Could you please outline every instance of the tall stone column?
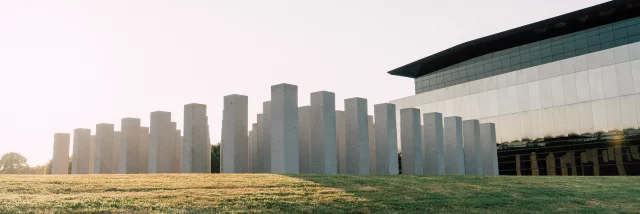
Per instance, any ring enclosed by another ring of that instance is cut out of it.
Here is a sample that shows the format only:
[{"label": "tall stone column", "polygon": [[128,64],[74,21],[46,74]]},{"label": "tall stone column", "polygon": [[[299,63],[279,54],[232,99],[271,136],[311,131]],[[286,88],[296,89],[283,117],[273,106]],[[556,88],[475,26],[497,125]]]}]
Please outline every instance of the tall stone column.
[{"label": "tall stone column", "polygon": [[121,121],[121,128],[120,135],[121,133],[120,148],[120,159],[119,174],[139,174],[139,159],[140,140],[141,136],[140,131],[141,130],[140,125],[141,121],[137,118],[123,118]]},{"label": "tall stone column", "polygon": [[[184,122],[183,135],[184,139],[182,147],[182,173],[207,173],[207,167],[207,140],[208,133],[207,124],[207,116],[206,105],[202,104],[193,103],[184,105]],[[210,154],[210,147],[209,152]]]},{"label": "tall stone column", "polygon": [[252,124],[252,129],[249,136],[250,137],[249,152],[249,172],[252,173],[257,173],[258,171],[258,166],[259,162],[257,158],[257,147],[258,139],[257,141],[258,130],[258,126],[257,122]]},{"label": "tall stone column", "polygon": [[480,141],[480,135],[479,120],[464,120],[463,123],[463,138],[464,152],[465,170],[465,174],[470,175],[483,175],[483,158],[481,146]]},{"label": "tall stone column", "polygon": [[148,173],[171,173],[173,158],[175,154],[174,147],[175,142],[173,138],[175,131],[171,126],[171,112],[156,111],[151,113],[150,135],[150,139],[148,159]]},{"label": "tall stone column", "polygon": [[430,113],[423,114],[423,122],[424,120],[422,145],[423,153],[423,161],[424,165],[423,172],[426,174],[445,174],[445,152],[444,141],[443,122],[442,113],[434,112]]},{"label": "tall stone column", "polygon": [[263,173],[265,172],[264,167],[264,163],[263,157],[264,159],[265,155],[261,153],[266,153],[263,148],[264,135],[263,131],[264,121],[263,117],[264,118],[263,114],[258,114],[257,117],[257,129],[253,131],[257,132],[256,133],[256,165],[254,174],[255,173]]},{"label": "tall stone column", "polygon": [[484,123],[479,125],[480,133],[481,155],[482,153],[483,175],[499,175],[497,154],[496,141],[496,132],[494,123]]},{"label": "tall stone column", "polygon": [[52,163],[52,174],[68,174],[69,153],[70,135],[69,133],[54,133],[54,149]]},{"label": "tall stone column", "polygon": [[298,118],[298,111],[297,86],[289,84],[279,84],[271,87],[271,169],[272,173],[281,174],[299,174],[299,169]]},{"label": "tall stone column", "polygon": [[95,141],[95,135],[91,135],[90,138],[90,144],[89,161],[89,174],[94,174],[94,158],[96,146]]},{"label": "tall stone column", "polygon": [[224,97],[222,144],[221,152],[222,154],[222,162],[221,173],[248,173],[248,167],[248,97],[243,95],[232,94]]},{"label": "tall stone column", "polygon": [[460,117],[455,116],[444,118],[445,146],[445,174],[465,174],[464,159],[463,145],[462,132],[462,121]]},{"label": "tall stone column", "polygon": [[72,174],[88,174],[90,166],[90,153],[91,129],[83,129],[79,128],[74,130],[73,137],[73,144],[72,167]]},{"label": "tall stone column", "polygon": [[176,174],[177,173],[181,173],[182,171],[182,165],[183,145],[183,139],[182,134],[180,129],[177,129],[174,136],[175,140],[175,157],[174,162],[175,160],[174,166]]},{"label": "tall stone column", "polygon": [[114,131],[113,141],[113,145],[112,166],[112,172],[113,174],[117,174],[119,173],[120,161],[120,150],[121,132],[119,131]]},{"label": "tall stone column", "polygon": [[337,161],[338,161],[337,165],[338,173],[341,174],[347,174],[346,155],[346,137],[345,116],[344,111],[336,110],[336,130],[337,152]]},{"label": "tall stone column", "polygon": [[261,129],[261,139],[258,145],[258,157],[261,163],[260,168],[262,173],[271,173],[271,124],[271,101],[267,101],[263,103],[263,121]]},{"label": "tall stone column", "polygon": [[337,153],[336,115],[335,106],[335,96],[334,92],[322,91],[311,93],[310,98],[311,108],[310,115],[311,119],[310,124],[310,151],[310,172],[313,174],[337,174]]},{"label": "tall stone column", "polygon": [[311,135],[310,131],[311,115],[310,116],[311,106],[303,106],[298,108],[298,131],[299,153],[299,173],[304,174],[310,174],[310,145]]},{"label": "tall stone column", "polygon": [[206,130],[207,137],[206,135],[207,142],[206,163],[207,170],[206,168],[206,173],[211,173],[211,153],[212,147],[210,135],[210,131],[208,123],[208,115],[206,118],[207,123],[206,128],[207,132]]},{"label": "tall stone column", "polygon": [[139,173],[143,174],[147,174],[148,172],[149,142],[150,140],[149,127],[140,127],[140,141],[138,153],[138,169]]},{"label": "tall stone column", "polygon": [[423,174],[422,152],[421,145],[422,137],[420,119],[420,110],[415,108],[408,108],[404,109],[401,109],[401,127],[402,169],[402,174]]},{"label": "tall stone column", "polygon": [[376,174],[376,154],[375,145],[376,147],[375,140],[375,139],[374,117],[372,115],[368,115],[368,127],[369,143],[368,148],[369,146],[369,168],[370,174]]},{"label": "tall stone column", "polygon": [[367,106],[367,100],[363,98],[351,98],[345,100],[345,116],[346,138],[346,155],[347,174],[357,174],[364,175],[369,174],[369,147],[368,149],[369,141],[368,121]]},{"label": "tall stone column", "polygon": [[380,175],[391,174],[398,174],[399,169],[398,162],[397,134],[396,119],[396,109],[394,104],[386,103],[374,105],[375,127],[375,133],[376,169],[375,173]]},{"label": "tall stone column", "polygon": [[113,174],[113,154],[114,124],[108,124],[102,123],[96,125],[95,143],[94,158],[94,174]]}]

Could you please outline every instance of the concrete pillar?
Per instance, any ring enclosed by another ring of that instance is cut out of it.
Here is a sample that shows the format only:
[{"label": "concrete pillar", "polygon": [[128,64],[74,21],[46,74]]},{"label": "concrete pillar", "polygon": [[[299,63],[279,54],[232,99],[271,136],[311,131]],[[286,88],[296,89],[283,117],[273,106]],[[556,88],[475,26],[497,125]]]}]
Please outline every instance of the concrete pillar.
[{"label": "concrete pillar", "polygon": [[257,127],[258,128],[253,131],[256,132],[256,165],[254,174],[255,173],[263,173],[266,171],[263,169],[264,165],[263,162],[264,154],[260,153],[266,151],[262,150],[264,135],[263,131],[264,121],[263,117],[264,118],[263,114],[258,114],[257,117]]},{"label": "concrete pillar", "polygon": [[455,116],[444,118],[444,126],[445,154],[445,174],[465,174],[464,159],[463,145],[462,132],[462,121],[460,117]]},{"label": "concrete pillar", "polygon": [[480,135],[481,153],[483,157],[482,159],[483,169],[483,175],[499,175],[496,142],[496,131],[494,123],[484,123],[479,125]]},{"label": "concrete pillar", "polygon": [[113,148],[114,128],[114,124],[107,124],[104,123],[96,125],[95,143],[94,158],[94,174],[113,174]]},{"label": "concrete pillar", "polygon": [[310,115],[311,119],[310,126],[310,153],[310,173],[315,174],[337,174],[337,148],[336,125],[335,96],[334,92],[322,91],[311,93],[310,98],[311,108]]},{"label": "concrete pillar", "polygon": [[208,115],[206,118],[206,134],[207,144],[206,160],[206,164],[207,170],[206,168],[206,173],[211,173],[211,152],[212,146],[211,142],[210,133],[208,122]]},{"label": "concrete pillar", "polygon": [[139,163],[140,137],[141,137],[140,130],[140,119],[136,118],[123,118],[121,121],[121,128],[120,135],[121,133],[120,146],[120,159],[119,174],[139,174]]},{"label": "concrete pillar", "polygon": [[180,129],[176,129],[175,132],[174,138],[175,142],[175,150],[174,169],[175,173],[181,173],[182,171],[182,165],[183,145],[183,139],[182,134]]},{"label": "concrete pillar", "polygon": [[398,162],[397,134],[396,117],[396,109],[394,104],[386,103],[374,105],[375,127],[375,133],[376,169],[375,173],[380,175],[391,174],[398,174],[399,169]]},{"label": "concrete pillar", "polygon": [[113,145],[112,168],[112,172],[113,174],[117,174],[119,173],[120,161],[120,150],[121,132],[119,131],[114,131],[113,141]]},{"label": "concrete pillar", "polygon": [[84,129],[78,128],[80,129],[74,129],[73,138],[73,144],[72,167],[72,174],[89,174],[90,158],[91,129]]},{"label": "concrete pillar", "polygon": [[54,144],[52,164],[52,174],[68,174],[69,153],[70,137],[70,133],[54,133]]},{"label": "concrete pillar", "polygon": [[363,98],[351,98],[345,100],[345,113],[346,147],[346,155],[347,174],[357,174],[364,175],[369,174],[369,139],[367,106],[367,100]]},{"label": "concrete pillar", "polygon": [[339,111],[339,109],[336,113],[336,130],[337,152],[337,161],[338,161],[337,165],[338,173],[341,174],[347,174],[346,157],[346,138],[345,115],[344,111]]},{"label": "concrete pillar", "polygon": [[271,87],[271,169],[272,173],[281,174],[299,174],[299,155],[298,132],[298,109],[297,86],[289,84],[278,84]]},{"label": "concrete pillar", "polygon": [[149,131],[149,127],[140,127],[140,138],[138,154],[138,172],[142,174],[144,174],[148,173],[148,164],[149,144],[150,136]]},{"label": "concrete pillar", "polygon": [[311,141],[310,128],[311,117],[310,113],[311,107],[309,106],[303,106],[298,108],[298,131],[299,153],[299,173],[304,174],[309,174],[310,172],[310,139]]},{"label": "concrete pillar", "polygon": [[375,139],[374,118],[372,115],[368,115],[368,129],[369,145],[368,143],[369,151],[369,168],[370,174],[376,174],[376,160]]},{"label": "concrete pillar", "polygon": [[208,140],[207,117],[206,105],[202,104],[193,103],[184,105],[184,122],[183,135],[184,139],[182,147],[182,173],[207,173],[207,154],[210,153],[210,147],[208,153],[207,150],[208,146],[207,141]]},{"label": "concrete pillar", "polygon": [[483,168],[482,151],[480,141],[480,135],[479,120],[464,120],[463,123],[463,138],[464,152],[465,170],[465,174],[470,175],[483,175]]},{"label": "concrete pillar", "polygon": [[249,172],[252,173],[257,173],[258,171],[258,167],[257,167],[259,162],[257,158],[257,145],[258,141],[257,140],[258,130],[258,126],[257,122],[252,124],[252,130],[250,131],[249,158]]},{"label": "concrete pillar", "polygon": [[171,126],[171,112],[156,111],[151,113],[150,135],[150,139],[148,159],[148,173],[171,173],[173,158],[175,153],[174,150],[174,141],[172,137],[175,133]]},{"label": "concrete pillar", "polygon": [[421,145],[422,137],[420,119],[420,110],[415,108],[408,108],[404,109],[401,109],[401,128],[402,170],[402,174],[423,174],[422,152]]},{"label": "concrete pillar", "polygon": [[233,95],[224,96],[223,124],[222,141],[222,165],[221,169],[222,173],[248,173],[248,167],[248,98],[247,96],[234,94]]},{"label": "concrete pillar", "polygon": [[423,153],[423,162],[424,166],[423,171],[426,174],[445,174],[445,154],[444,141],[443,122],[442,113],[435,112],[423,114],[423,122],[424,120],[423,133],[422,147]]},{"label": "concrete pillar", "polygon": [[267,101],[263,103],[263,122],[261,128],[261,135],[260,142],[258,145],[258,158],[260,161],[260,172],[265,173],[271,173],[271,124],[271,101]]},{"label": "concrete pillar", "polygon": [[95,146],[96,148],[95,141],[95,135],[91,135],[90,138],[90,144],[89,161],[89,174],[94,174],[94,162]]}]

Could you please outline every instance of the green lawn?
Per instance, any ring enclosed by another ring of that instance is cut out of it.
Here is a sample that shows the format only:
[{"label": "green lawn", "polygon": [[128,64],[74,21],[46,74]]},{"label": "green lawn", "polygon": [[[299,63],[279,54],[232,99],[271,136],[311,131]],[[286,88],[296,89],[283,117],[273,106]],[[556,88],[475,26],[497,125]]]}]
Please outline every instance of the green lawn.
[{"label": "green lawn", "polygon": [[305,213],[424,213],[445,212],[466,213],[470,212],[519,213],[640,213],[640,177],[504,177],[454,176],[383,176],[313,175],[228,174],[195,175],[161,174],[157,175],[77,175],[57,176],[35,175],[0,175],[0,213],[28,212],[37,213],[102,212],[133,213],[196,213],[227,212]]}]

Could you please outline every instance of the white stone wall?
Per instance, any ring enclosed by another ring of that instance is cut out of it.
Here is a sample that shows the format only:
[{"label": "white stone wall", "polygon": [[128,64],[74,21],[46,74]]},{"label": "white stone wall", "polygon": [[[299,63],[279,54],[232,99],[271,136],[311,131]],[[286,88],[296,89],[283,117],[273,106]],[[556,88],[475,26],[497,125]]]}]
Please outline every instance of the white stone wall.
[{"label": "white stone wall", "polygon": [[441,112],[443,117],[460,116],[465,120],[478,119],[481,123],[492,122],[496,124],[497,139],[498,143],[558,136],[573,134],[592,133],[600,131],[620,130],[639,127],[640,107],[640,43],[625,45],[567,59],[511,72],[391,101],[398,106],[396,112],[398,116],[401,108],[419,108],[421,113]]}]

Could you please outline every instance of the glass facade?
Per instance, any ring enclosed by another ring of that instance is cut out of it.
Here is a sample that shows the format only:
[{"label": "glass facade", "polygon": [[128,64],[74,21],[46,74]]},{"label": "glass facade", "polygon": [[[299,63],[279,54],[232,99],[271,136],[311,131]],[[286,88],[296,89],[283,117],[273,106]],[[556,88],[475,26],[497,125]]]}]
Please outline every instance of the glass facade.
[{"label": "glass facade", "polygon": [[418,94],[455,85],[502,74],[535,66],[616,47],[640,41],[640,17],[621,21],[540,41],[519,46],[473,58],[426,75],[415,78],[415,92]]}]

